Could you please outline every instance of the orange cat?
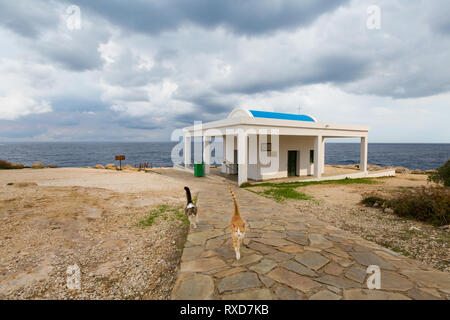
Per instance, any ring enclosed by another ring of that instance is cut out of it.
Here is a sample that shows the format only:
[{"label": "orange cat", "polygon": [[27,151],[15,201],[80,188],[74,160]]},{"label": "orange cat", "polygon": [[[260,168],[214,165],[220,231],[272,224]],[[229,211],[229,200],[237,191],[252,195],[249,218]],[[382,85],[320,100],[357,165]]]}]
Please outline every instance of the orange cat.
[{"label": "orange cat", "polygon": [[230,225],[234,249],[236,254],[236,259],[239,260],[240,258],[240,246],[243,240],[245,233],[246,226],[245,221],[241,218],[236,198],[233,192],[231,187],[230,186],[230,191],[234,204],[235,209],[233,217],[231,218]]}]

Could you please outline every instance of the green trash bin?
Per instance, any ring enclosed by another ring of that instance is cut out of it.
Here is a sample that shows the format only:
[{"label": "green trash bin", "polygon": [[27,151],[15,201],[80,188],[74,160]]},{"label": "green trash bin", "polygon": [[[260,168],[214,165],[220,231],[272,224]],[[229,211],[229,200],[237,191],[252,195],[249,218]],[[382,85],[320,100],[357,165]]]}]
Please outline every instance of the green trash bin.
[{"label": "green trash bin", "polygon": [[203,177],[204,175],[204,164],[202,163],[195,163],[194,166],[194,176],[197,177]]}]

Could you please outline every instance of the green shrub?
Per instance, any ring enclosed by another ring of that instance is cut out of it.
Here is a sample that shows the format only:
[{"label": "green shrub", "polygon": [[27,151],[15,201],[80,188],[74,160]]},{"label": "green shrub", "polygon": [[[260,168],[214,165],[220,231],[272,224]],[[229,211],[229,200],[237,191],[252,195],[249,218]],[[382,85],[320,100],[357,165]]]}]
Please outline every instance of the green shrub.
[{"label": "green shrub", "polygon": [[375,194],[367,194],[363,195],[362,203],[368,206],[375,206],[375,204],[383,208],[388,207],[392,209],[395,214],[402,217],[406,217],[430,223],[438,226],[450,224],[450,188],[436,186],[434,187],[421,187],[413,189],[407,189],[390,199],[385,199]]},{"label": "green shrub", "polygon": [[377,195],[371,194],[363,194],[363,198],[361,202],[363,204],[370,207],[378,206],[382,207],[386,206],[386,203],[387,201],[381,197]]},{"label": "green shrub", "polygon": [[11,169],[12,165],[10,162],[3,160],[0,159],[0,169]]},{"label": "green shrub", "polygon": [[444,184],[444,186],[449,187],[450,185],[450,159],[448,160],[447,160],[445,164],[438,168],[437,169],[435,173],[430,173],[428,179],[430,181]]},{"label": "green shrub", "polygon": [[3,160],[0,159],[0,169],[23,169],[25,165],[17,163],[13,163]]},{"label": "green shrub", "polygon": [[173,206],[164,204],[158,206],[154,209],[152,209],[147,217],[138,223],[140,226],[145,227],[152,226],[155,222],[158,217],[160,217],[165,220],[170,219],[172,222],[177,220],[187,225],[190,223],[183,211],[183,208],[180,206]]},{"label": "green shrub", "polygon": [[398,196],[388,201],[388,206],[393,209],[395,214],[405,217],[412,217],[418,220],[428,222],[438,226],[450,224],[450,189],[443,187],[422,187],[414,190],[408,190],[403,192]]}]

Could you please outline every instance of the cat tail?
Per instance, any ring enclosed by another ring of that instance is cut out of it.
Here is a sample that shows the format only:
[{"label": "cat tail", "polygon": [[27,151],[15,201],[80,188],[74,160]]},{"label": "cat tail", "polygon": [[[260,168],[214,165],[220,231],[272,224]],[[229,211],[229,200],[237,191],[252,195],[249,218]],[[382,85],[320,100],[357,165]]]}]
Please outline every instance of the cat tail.
[{"label": "cat tail", "polygon": [[229,187],[230,192],[233,200],[235,209],[235,213],[234,213],[235,215],[239,215],[239,210],[236,198],[234,193],[231,187]]},{"label": "cat tail", "polygon": [[190,204],[188,203],[193,203],[192,200],[190,189],[186,186],[184,188],[186,191],[187,203]]}]

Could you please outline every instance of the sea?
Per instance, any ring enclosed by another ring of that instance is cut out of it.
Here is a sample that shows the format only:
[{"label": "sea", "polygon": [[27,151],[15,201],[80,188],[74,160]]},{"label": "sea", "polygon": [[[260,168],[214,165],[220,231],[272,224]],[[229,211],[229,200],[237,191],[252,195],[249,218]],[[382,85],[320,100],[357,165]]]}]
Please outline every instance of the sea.
[{"label": "sea", "polygon": [[[99,164],[117,163],[114,155],[126,155],[126,160],[122,163],[137,166],[141,163],[147,163],[153,167],[173,167],[172,159],[181,159],[176,142],[37,142],[29,143],[25,142],[15,143],[0,143],[0,159],[29,166],[36,162],[41,162],[47,165],[55,165],[59,167],[79,167],[92,166]],[[423,170],[434,169],[445,163],[450,157],[450,144],[382,143],[369,143],[368,152],[368,163],[384,166],[402,166],[411,169],[419,169]],[[325,150],[325,164],[350,164],[359,163],[360,143],[326,143]],[[212,158],[216,164],[222,163],[222,146],[218,141]],[[193,153],[193,161],[201,161],[201,143],[192,147]]]}]

